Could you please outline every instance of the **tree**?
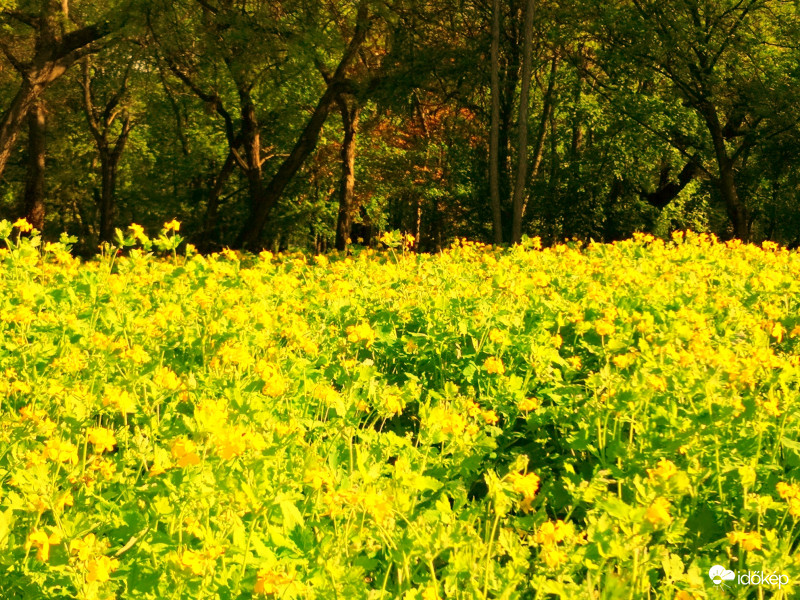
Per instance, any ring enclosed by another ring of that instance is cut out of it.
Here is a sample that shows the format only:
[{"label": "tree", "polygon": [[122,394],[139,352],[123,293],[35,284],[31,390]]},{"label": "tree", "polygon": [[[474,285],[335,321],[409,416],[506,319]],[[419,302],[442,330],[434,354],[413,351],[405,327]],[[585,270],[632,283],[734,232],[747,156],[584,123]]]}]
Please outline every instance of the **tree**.
[{"label": "tree", "polygon": [[[106,75],[106,69],[102,67],[93,68],[89,58],[84,59],[81,84],[84,108],[88,125],[96,146],[101,166],[101,188],[96,200],[100,215],[99,233],[101,241],[111,241],[113,237],[115,210],[115,192],[118,167],[133,125],[132,119],[126,104],[130,73],[136,56],[130,55],[116,85],[111,87],[106,96],[99,105],[95,90],[98,79]],[[114,133],[113,129],[119,118],[120,128]]]},{"label": "tree", "polygon": [[[776,77],[776,84],[783,78],[773,68],[787,51],[782,20],[792,21],[791,9],[778,0],[729,0],[711,3],[689,0],[665,4],[649,0],[634,0],[630,3],[619,3],[609,10],[605,5],[596,7],[596,39],[604,46],[595,62],[605,77],[593,79],[597,87],[611,93],[613,102],[685,156],[684,176],[700,171],[713,183],[727,213],[734,236],[744,240],[750,239],[752,207],[741,197],[737,178],[745,156],[762,141],[784,130],[787,126],[785,115],[795,109],[792,99],[762,76]],[[637,101],[629,84],[632,79],[649,83],[637,95],[644,101],[651,96],[677,96],[685,108],[691,110],[702,130],[693,131],[670,118],[659,119],[652,104],[648,108],[636,107]],[[669,89],[662,86],[660,82],[670,83]]]},{"label": "tree", "polygon": [[11,24],[15,32],[22,28],[27,28],[27,35],[15,41],[16,49],[8,42],[0,40],[0,49],[22,79],[16,94],[0,119],[0,176],[2,176],[22,125],[29,111],[46,88],[65,73],[75,62],[88,55],[99,50],[101,41],[119,28],[124,20],[122,11],[114,14],[114,18],[104,17],[89,25],[75,25],[83,20],[70,9],[69,0],[32,0],[18,9],[0,8],[0,21]]},{"label": "tree", "polygon": [[512,211],[513,217],[511,242],[515,244],[521,242],[525,190],[527,182],[528,140],[528,111],[530,99],[530,91],[532,63],[532,46],[535,0],[528,0],[525,12],[524,38],[522,68],[522,85],[519,102],[518,135],[518,163],[512,203]]}]

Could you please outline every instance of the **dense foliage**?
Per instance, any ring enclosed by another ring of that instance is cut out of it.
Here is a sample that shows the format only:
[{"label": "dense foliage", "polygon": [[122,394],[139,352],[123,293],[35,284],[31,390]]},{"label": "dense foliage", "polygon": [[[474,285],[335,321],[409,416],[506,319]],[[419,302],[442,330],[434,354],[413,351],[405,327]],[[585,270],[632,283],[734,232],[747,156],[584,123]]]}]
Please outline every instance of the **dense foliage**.
[{"label": "dense foliage", "polygon": [[[645,234],[614,244],[558,245],[543,250],[537,237],[506,251],[463,241],[436,255],[407,252],[408,238],[384,236],[388,251],[358,250],[354,255],[260,254],[178,252],[180,223],[171,220],[153,240],[136,224],[118,239],[124,253],[110,249],[87,263],[69,254],[70,239],[44,244],[23,221],[0,223],[0,329],[0,595],[3,599],[32,598],[395,598],[431,600],[437,598],[715,598],[720,593],[706,574],[714,564],[784,574],[792,583],[760,589],[774,598],[795,597],[798,576],[796,519],[800,518],[800,407],[796,401],[800,379],[800,255],[768,243],[756,246],[678,231],[669,243]],[[759,587],[739,587],[738,597],[759,598]]]},{"label": "dense foliage", "polygon": [[441,249],[457,237],[517,244],[522,234],[540,236],[546,245],[570,238],[613,242],[640,230],[668,239],[670,231],[688,228],[746,241],[774,240],[791,246],[800,244],[798,98],[800,20],[797,3],[784,0],[626,0],[581,2],[520,0],[415,1],[185,0],[0,0],[0,214],[12,220],[23,215],[51,240],[64,230],[80,239],[75,251],[92,254],[120,223],[138,222],[153,227],[177,215],[188,238],[203,251],[225,247],[325,249],[374,240],[385,230],[412,231],[417,249]]}]

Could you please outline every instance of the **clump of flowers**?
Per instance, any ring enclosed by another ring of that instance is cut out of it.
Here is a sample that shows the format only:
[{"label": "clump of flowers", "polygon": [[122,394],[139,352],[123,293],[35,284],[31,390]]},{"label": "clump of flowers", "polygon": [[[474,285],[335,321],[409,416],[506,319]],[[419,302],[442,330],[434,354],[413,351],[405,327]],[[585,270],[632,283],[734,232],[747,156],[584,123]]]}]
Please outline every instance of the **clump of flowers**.
[{"label": "clump of flowers", "polygon": [[483,366],[487,373],[492,374],[502,374],[505,372],[505,368],[502,362],[499,358],[491,356],[487,358],[484,362]]},{"label": "clump of flowers", "polygon": [[756,532],[748,532],[737,531],[728,533],[727,537],[730,544],[732,545],[739,544],[743,549],[748,551],[753,550],[758,550],[762,549],[762,542],[760,533]]},{"label": "clump of flowers", "polygon": [[363,341],[367,347],[370,347],[373,343],[375,339],[375,333],[369,323],[363,322],[358,324],[349,326],[346,329],[347,338],[350,343],[357,343]]}]

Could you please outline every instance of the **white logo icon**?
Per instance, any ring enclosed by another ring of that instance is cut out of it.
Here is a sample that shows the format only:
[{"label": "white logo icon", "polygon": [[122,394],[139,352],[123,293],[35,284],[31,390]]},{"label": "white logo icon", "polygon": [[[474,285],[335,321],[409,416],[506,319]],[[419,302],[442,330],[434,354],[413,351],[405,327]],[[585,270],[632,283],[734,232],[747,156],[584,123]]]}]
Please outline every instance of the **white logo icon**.
[{"label": "white logo icon", "polygon": [[725,581],[734,580],[735,576],[734,572],[720,565],[715,565],[710,568],[709,572],[709,576],[715,585],[720,585]]}]

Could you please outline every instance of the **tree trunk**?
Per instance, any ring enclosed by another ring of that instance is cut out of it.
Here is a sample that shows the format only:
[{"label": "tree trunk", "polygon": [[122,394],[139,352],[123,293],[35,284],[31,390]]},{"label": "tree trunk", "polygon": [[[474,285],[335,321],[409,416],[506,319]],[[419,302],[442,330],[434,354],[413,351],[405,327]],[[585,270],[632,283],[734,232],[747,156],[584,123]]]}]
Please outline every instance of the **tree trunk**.
[{"label": "tree trunk", "polygon": [[218,235],[218,211],[221,193],[224,187],[236,167],[233,154],[230,150],[220,171],[215,178],[209,194],[203,224],[203,228],[200,238],[201,249],[207,250],[212,242],[219,242]]},{"label": "tree trunk", "polygon": [[572,126],[571,155],[571,161],[574,162],[579,159],[583,149],[583,141],[584,137],[583,128],[583,122],[580,105],[585,77],[585,66],[586,60],[583,54],[583,48],[579,46],[577,61],[577,79],[575,84],[573,100],[573,121]]},{"label": "tree trunk", "polygon": [[341,150],[342,168],[339,193],[339,202],[335,246],[337,250],[344,251],[349,243],[354,212],[354,200],[356,135],[359,117],[359,107],[356,98],[349,103],[344,96],[338,95],[337,100],[342,117],[344,134]]},{"label": "tree trunk", "polygon": [[45,209],[44,202],[45,188],[46,126],[44,106],[42,101],[38,100],[29,108],[27,116],[29,133],[28,134],[28,166],[24,200],[25,206],[24,211],[26,220],[38,230],[42,232],[44,225]]},{"label": "tree trunk", "polygon": [[5,113],[0,124],[0,176],[1,176],[10,157],[23,122],[31,109],[41,91],[41,86],[32,85],[24,80],[9,108]]},{"label": "tree trunk", "polygon": [[524,39],[522,65],[522,84],[519,109],[518,136],[518,163],[512,203],[513,217],[511,243],[516,244],[520,243],[522,234],[523,200],[527,181],[528,141],[528,111],[531,74],[534,0],[528,0],[525,15]]},{"label": "tree trunk", "polygon": [[100,237],[101,241],[111,241],[113,234],[115,213],[114,200],[114,194],[116,174],[116,165],[113,164],[108,152],[103,152],[101,155],[101,191],[99,200],[100,220]]},{"label": "tree trunk", "polygon": [[499,131],[500,111],[499,56],[500,18],[500,0],[494,0],[493,6],[491,50],[491,103],[492,107],[491,118],[489,161],[489,177],[490,195],[493,219],[493,240],[495,245],[502,245],[502,230],[499,179]]},{"label": "tree trunk", "polygon": [[[553,55],[547,89],[544,94],[542,111],[539,123],[530,169],[528,175],[528,186],[537,175],[544,155],[544,146],[548,123],[553,107],[555,82],[557,67],[557,57]],[[522,216],[524,217],[527,208],[528,196],[523,199]]]},{"label": "tree trunk", "polygon": [[369,27],[367,1],[361,1],[357,11],[355,31],[348,46],[315,109],[289,155],[283,162],[258,199],[257,204],[252,208],[251,218],[238,237],[236,245],[254,251],[272,210],[277,203],[286,187],[316,147],[320,132],[327,118],[331,106],[338,95],[348,92],[350,86],[346,78],[346,72],[364,41]]},{"label": "tree trunk", "polygon": [[323,95],[291,152],[281,165],[276,173],[267,186],[256,196],[252,196],[255,180],[253,176],[248,176],[248,180],[251,184],[251,195],[255,200],[250,220],[241,233],[237,241],[237,246],[248,249],[255,249],[260,235],[268,220],[270,214],[286,187],[314,149],[318,140],[320,132],[336,95],[343,92],[342,85],[337,82],[330,85]]},{"label": "tree trunk", "polygon": [[744,242],[749,242],[749,222],[747,210],[739,198],[735,180],[734,162],[729,155],[725,143],[724,133],[716,109],[711,102],[705,102],[700,108],[712,139],[718,168],[718,176],[715,181],[717,185],[729,218],[733,227],[734,235]]}]

